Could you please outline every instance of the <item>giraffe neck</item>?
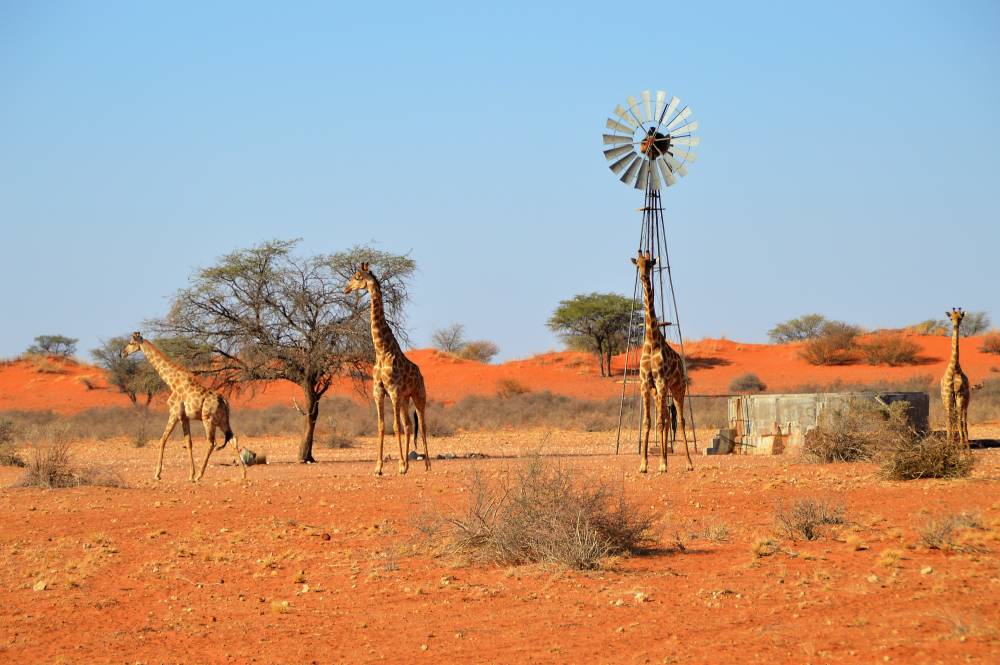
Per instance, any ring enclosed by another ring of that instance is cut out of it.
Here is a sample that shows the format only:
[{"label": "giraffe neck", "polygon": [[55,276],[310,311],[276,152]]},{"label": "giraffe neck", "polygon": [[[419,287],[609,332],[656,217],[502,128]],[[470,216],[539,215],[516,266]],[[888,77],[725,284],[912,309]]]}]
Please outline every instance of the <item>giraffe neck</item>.
[{"label": "giraffe neck", "polygon": [[377,279],[372,276],[368,284],[371,302],[371,332],[377,357],[386,353],[401,350],[385,318],[383,300],[381,287]]},{"label": "giraffe neck", "polygon": [[646,340],[656,341],[661,335],[657,322],[654,303],[654,295],[649,273],[642,273],[641,280],[643,289],[644,303],[644,335]]},{"label": "giraffe neck", "polygon": [[176,365],[157,347],[147,340],[143,340],[140,347],[146,358],[163,381],[167,384],[171,391],[176,391],[188,373]]},{"label": "giraffe neck", "polygon": [[949,369],[953,370],[959,366],[959,325],[953,325],[953,329],[951,345],[951,357],[949,363]]}]

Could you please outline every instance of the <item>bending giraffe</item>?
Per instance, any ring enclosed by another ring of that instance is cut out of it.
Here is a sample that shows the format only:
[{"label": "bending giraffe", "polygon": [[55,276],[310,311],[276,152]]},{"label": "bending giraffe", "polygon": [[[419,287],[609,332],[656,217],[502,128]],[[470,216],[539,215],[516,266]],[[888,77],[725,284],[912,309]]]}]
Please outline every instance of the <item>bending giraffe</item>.
[{"label": "bending giraffe", "polygon": [[[415,451],[417,445],[415,427],[422,437],[425,468],[429,470],[431,466],[427,443],[425,411],[426,399],[426,389],[419,367],[404,355],[385,318],[382,292],[379,280],[369,271],[369,263],[361,263],[354,275],[345,287],[344,293],[365,289],[369,292],[371,303],[371,333],[375,351],[375,360],[373,370],[373,391],[378,421],[379,445],[375,476],[382,475],[385,427],[384,412],[384,399],[387,393],[393,405],[394,428],[400,451],[398,474],[405,474],[408,469],[408,454],[411,438]],[[412,399],[415,410],[412,424],[406,413]],[[402,432],[405,425],[406,442],[404,447]]]},{"label": "bending giraffe", "polygon": [[947,436],[949,443],[956,443],[970,449],[967,420],[968,407],[971,395],[970,384],[959,363],[959,350],[960,326],[965,314],[961,308],[955,308],[946,313],[952,324],[952,333],[951,354],[947,368],[941,382],[941,396],[947,420]]},{"label": "bending giraffe", "polygon": [[658,430],[660,435],[661,458],[658,472],[663,473],[667,471],[667,434],[672,425],[671,411],[668,398],[672,398],[674,409],[678,419],[687,457],[687,470],[694,470],[687,442],[683,404],[686,391],[686,384],[681,356],[669,346],[660,329],[671,324],[667,322],[657,322],[651,274],[656,259],[640,251],[632,261],[637,267],[643,288],[644,304],[644,340],[639,367],[640,385],[643,407],[643,432],[640,473],[647,473],[648,448],[651,425],[651,413],[654,400],[656,408]]},{"label": "bending giraffe", "polygon": [[[232,431],[229,420],[229,405],[223,397],[199,384],[193,374],[173,362],[157,347],[143,338],[139,332],[134,332],[121,354],[123,358],[140,350],[172,392],[167,400],[169,413],[167,425],[161,438],[158,458],[154,478],[160,481],[166,440],[180,421],[187,442],[190,464],[189,480],[193,482],[200,480],[204,473],[211,455],[215,448],[215,429],[220,428],[224,434],[224,441],[218,448],[224,448],[231,439],[234,444],[234,454],[241,468],[243,478],[246,479],[246,466],[241,456],[238,441]],[[190,420],[202,420],[209,446],[200,469],[196,474],[190,425]]]}]

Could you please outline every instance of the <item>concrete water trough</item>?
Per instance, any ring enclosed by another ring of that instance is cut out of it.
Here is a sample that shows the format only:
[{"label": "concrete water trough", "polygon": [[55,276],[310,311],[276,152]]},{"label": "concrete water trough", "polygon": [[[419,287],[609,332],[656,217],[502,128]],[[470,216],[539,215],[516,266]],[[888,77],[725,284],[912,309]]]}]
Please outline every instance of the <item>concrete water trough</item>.
[{"label": "concrete water trough", "polygon": [[901,400],[910,404],[907,414],[912,426],[922,432],[928,431],[929,395],[924,392],[845,392],[838,393],[765,394],[730,396],[728,406],[728,427],[719,430],[705,454],[742,454],[775,455],[801,450],[807,433],[815,429],[824,410],[848,408],[852,402],[869,401],[887,405]]}]

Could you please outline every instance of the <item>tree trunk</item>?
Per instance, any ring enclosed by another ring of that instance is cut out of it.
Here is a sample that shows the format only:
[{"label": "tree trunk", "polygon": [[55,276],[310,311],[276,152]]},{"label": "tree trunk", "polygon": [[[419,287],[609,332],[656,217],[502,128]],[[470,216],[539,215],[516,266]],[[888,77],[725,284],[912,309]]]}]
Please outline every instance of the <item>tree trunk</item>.
[{"label": "tree trunk", "polygon": [[604,357],[604,346],[603,342],[600,337],[595,338],[597,351],[597,355],[599,360],[601,376],[603,377],[607,376],[605,372]]},{"label": "tree trunk", "polygon": [[612,365],[612,361],[613,351],[612,343],[609,341],[606,347],[607,367],[607,377],[613,377]]},{"label": "tree trunk", "polygon": [[319,396],[312,384],[302,386],[305,398],[305,426],[303,435],[298,454],[298,461],[301,463],[311,463],[315,462],[312,452],[316,422],[319,414]]}]

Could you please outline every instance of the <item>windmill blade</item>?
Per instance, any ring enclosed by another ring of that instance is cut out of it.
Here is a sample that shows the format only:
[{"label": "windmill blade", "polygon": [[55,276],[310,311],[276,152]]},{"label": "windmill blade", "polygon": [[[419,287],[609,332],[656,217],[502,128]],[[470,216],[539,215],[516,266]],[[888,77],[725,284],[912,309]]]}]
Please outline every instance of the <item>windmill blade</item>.
[{"label": "windmill blade", "polygon": [[633,129],[637,127],[638,125],[621,105],[617,105],[614,111],[614,113],[624,120],[627,125]]},{"label": "windmill blade", "polygon": [[633,133],[633,129],[625,125],[614,120],[609,118],[606,123],[606,128],[616,131],[622,132],[631,136]]},{"label": "windmill blade", "polygon": [[649,90],[646,90],[641,93],[642,101],[643,99],[644,120],[648,121],[653,119],[651,104],[651,94]]},{"label": "windmill blade", "polygon": [[632,96],[628,96],[626,100],[629,106],[629,110],[630,114],[634,117],[638,125],[642,125],[642,121],[639,116],[639,109],[638,111],[639,104],[637,100]]},{"label": "windmill blade", "polygon": [[606,159],[611,160],[627,153],[635,154],[631,145],[626,145],[609,149],[603,151]]},{"label": "windmill blade", "polygon": [[691,147],[697,147],[700,143],[700,137],[676,137],[678,138],[671,137],[671,145],[683,145]]},{"label": "windmill blade", "polygon": [[692,163],[697,160],[697,154],[693,152],[689,151],[681,153],[679,152],[674,152],[673,155],[675,159],[682,160],[685,162]]},{"label": "windmill blade", "polygon": [[657,161],[662,178],[667,187],[671,186],[676,183],[676,179],[671,172],[669,165],[662,159]]},{"label": "windmill blade", "polygon": [[630,152],[630,153],[626,155],[612,164],[608,167],[616,174],[621,172],[625,168],[627,164],[637,156],[634,152]]},{"label": "windmill blade", "polygon": [[647,159],[648,168],[649,182],[649,186],[654,190],[660,190],[660,181],[658,175],[658,170],[656,166],[655,162],[649,162]]},{"label": "windmill blade", "polygon": [[632,162],[628,167],[620,180],[626,184],[631,185],[640,167],[644,160],[640,156],[636,156]]},{"label": "windmill blade", "polygon": [[661,124],[666,120],[670,118],[681,101],[676,97],[672,97],[668,107],[664,111],[657,121]]},{"label": "windmill blade", "polygon": [[646,189],[650,164],[649,160],[643,159],[635,184],[635,189]]},{"label": "windmill blade", "polygon": [[656,96],[655,109],[655,113],[654,118],[656,118],[659,124],[664,109],[666,97],[665,91],[657,91]]},{"label": "windmill blade", "polygon": [[672,172],[676,172],[681,165],[681,163],[672,155],[668,153],[662,154],[662,160],[666,162],[669,166]]},{"label": "windmill blade", "polygon": [[674,171],[674,172],[683,177],[687,175],[688,173],[686,166],[684,164],[680,164]]},{"label": "windmill blade", "polygon": [[695,121],[688,124],[678,128],[671,130],[671,135],[676,134],[689,134],[699,128],[699,123]]},{"label": "windmill blade", "polygon": [[607,134],[603,134],[603,143],[606,145],[629,144],[633,143],[631,135],[627,136],[611,135]]},{"label": "windmill blade", "polygon": [[682,123],[691,115],[692,111],[688,105],[667,125],[666,129],[670,130],[674,127],[679,125]]}]

